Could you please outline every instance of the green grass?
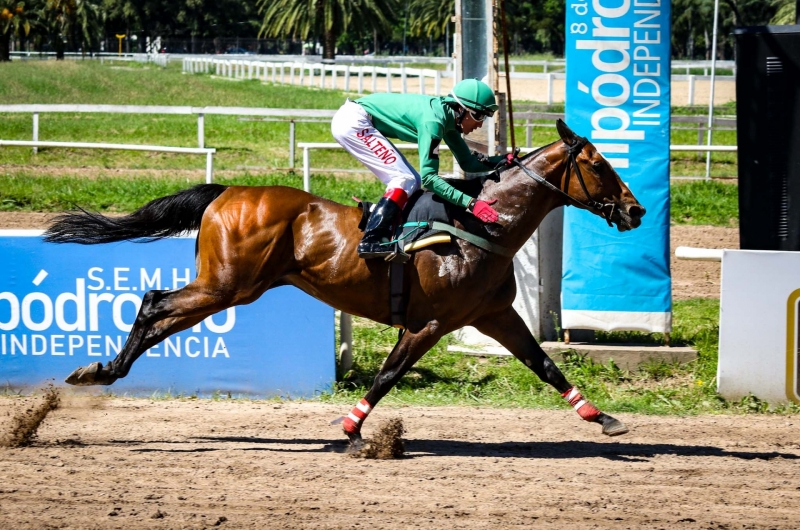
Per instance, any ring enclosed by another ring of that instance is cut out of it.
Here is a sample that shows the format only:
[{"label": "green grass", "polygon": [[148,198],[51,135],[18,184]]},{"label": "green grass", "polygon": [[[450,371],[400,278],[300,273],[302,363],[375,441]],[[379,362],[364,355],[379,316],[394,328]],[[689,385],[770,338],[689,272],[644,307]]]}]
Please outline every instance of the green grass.
[{"label": "green grass", "polygon": [[738,227],[738,188],[736,184],[717,181],[691,181],[682,183],[673,183],[671,187],[671,218],[673,223],[679,224],[708,225]]},{"label": "green grass", "polygon": [[[577,386],[602,409],[612,413],[623,412],[654,414],[742,413],[757,412],[799,413],[800,406],[771,407],[752,397],[733,402],[722,399],[715,391],[718,341],[719,300],[695,299],[675,303],[673,341],[693,345],[699,352],[697,360],[686,364],[652,363],[635,372],[623,371],[611,361],[603,366],[576,354],[568,355],[559,365],[569,381]],[[442,340],[413,367],[381,402],[393,405],[420,405],[435,406],[448,405],[541,408],[569,408],[556,391],[544,383],[521,362],[510,358],[482,358],[447,352],[447,345],[454,341],[450,335]],[[377,372],[396,341],[396,330],[378,326],[361,319],[354,319],[354,367],[336,387],[332,394],[322,396],[323,401],[339,403],[354,403],[367,392]],[[661,339],[657,336],[634,333],[599,334],[598,340],[647,342]]]}]

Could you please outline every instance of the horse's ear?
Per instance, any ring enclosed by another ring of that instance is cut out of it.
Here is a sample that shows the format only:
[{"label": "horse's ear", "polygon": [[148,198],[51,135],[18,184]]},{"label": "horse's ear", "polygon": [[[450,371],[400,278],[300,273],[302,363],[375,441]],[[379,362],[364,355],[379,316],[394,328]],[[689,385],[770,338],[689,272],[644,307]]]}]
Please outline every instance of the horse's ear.
[{"label": "horse's ear", "polygon": [[577,140],[575,133],[571,130],[563,120],[558,119],[556,123],[557,130],[562,140],[569,145],[575,144]]}]

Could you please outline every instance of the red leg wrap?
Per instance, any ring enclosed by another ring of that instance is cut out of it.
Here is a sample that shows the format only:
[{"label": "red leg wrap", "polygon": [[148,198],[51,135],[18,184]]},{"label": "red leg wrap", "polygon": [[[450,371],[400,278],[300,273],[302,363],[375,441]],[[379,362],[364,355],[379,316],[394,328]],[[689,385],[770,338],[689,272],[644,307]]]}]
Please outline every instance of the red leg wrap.
[{"label": "red leg wrap", "polygon": [[388,198],[397,204],[402,211],[408,199],[408,195],[403,189],[399,188],[394,188],[386,191],[383,197]]},{"label": "red leg wrap", "polygon": [[344,431],[347,433],[354,434],[359,433],[363,422],[371,411],[373,409],[366,400],[362,399],[357,406],[353,408],[351,412],[344,419],[342,423]]},{"label": "red leg wrap", "polygon": [[576,387],[572,387],[571,389],[561,394],[576,411],[584,421],[594,422],[598,418],[601,413],[591,402],[585,399],[577,389]]}]

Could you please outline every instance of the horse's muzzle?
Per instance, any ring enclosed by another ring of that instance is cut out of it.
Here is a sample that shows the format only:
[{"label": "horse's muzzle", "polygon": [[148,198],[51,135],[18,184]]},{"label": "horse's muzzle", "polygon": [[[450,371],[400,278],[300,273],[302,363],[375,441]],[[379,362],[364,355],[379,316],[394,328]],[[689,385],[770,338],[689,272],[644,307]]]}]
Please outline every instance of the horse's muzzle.
[{"label": "horse's muzzle", "polygon": [[618,205],[613,211],[611,215],[611,220],[617,227],[620,232],[631,230],[637,228],[641,225],[641,218],[645,215],[646,210],[639,202],[631,204],[626,204]]}]

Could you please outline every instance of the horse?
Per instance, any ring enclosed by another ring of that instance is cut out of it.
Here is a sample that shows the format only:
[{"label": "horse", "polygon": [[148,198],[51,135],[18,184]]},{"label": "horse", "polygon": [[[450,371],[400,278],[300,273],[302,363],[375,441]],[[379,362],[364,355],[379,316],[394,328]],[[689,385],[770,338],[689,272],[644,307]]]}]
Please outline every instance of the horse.
[{"label": "horse", "polygon": [[[278,186],[254,187],[203,184],[151,201],[127,216],[111,218],[80,209],[57,216],[46,231],[44,240],[55,243],[99,244],[127,240],[146,242],[198,229],[195,252],[197,276],[192,282],[177,290],[152,290],[146,293],[126,342],[118,355],[104,366],[98,362],[76,369],[65,381],[73,385],[109,385],[127,376],[134,362],[149,348],[231,306],[252,303],[269,289],[290,284],[340,311],[390,325],[390,264],[382,260],[362,260],[357,255],[361,209],[327,200],[294,188]],[[590,143],[559,120],[556,124],[560,139],[516,161],[514,166],[483,179],[478,198],[484,200],[496,199],[499,221],[488,225],[465,213],[454,217],[456,227],[481,236],[510,251],[496,254],[460,238],[416,251],[404,267],[405,327],[365,396],[345,420],[345,433],[353,446],[361,443],[362,421],[408,370],[445,335],[469,324],[500,343],[545,382],[563,395],[585,420],[601,424],[603,434],[615,436],[629,431],[622,422],[598,410],[575,389],[538,343],[512,305],[516,292],[512,259],[550,211],[566,204],[589,210],[622,232],[639,226],[646,211],[605,158]]]}]

